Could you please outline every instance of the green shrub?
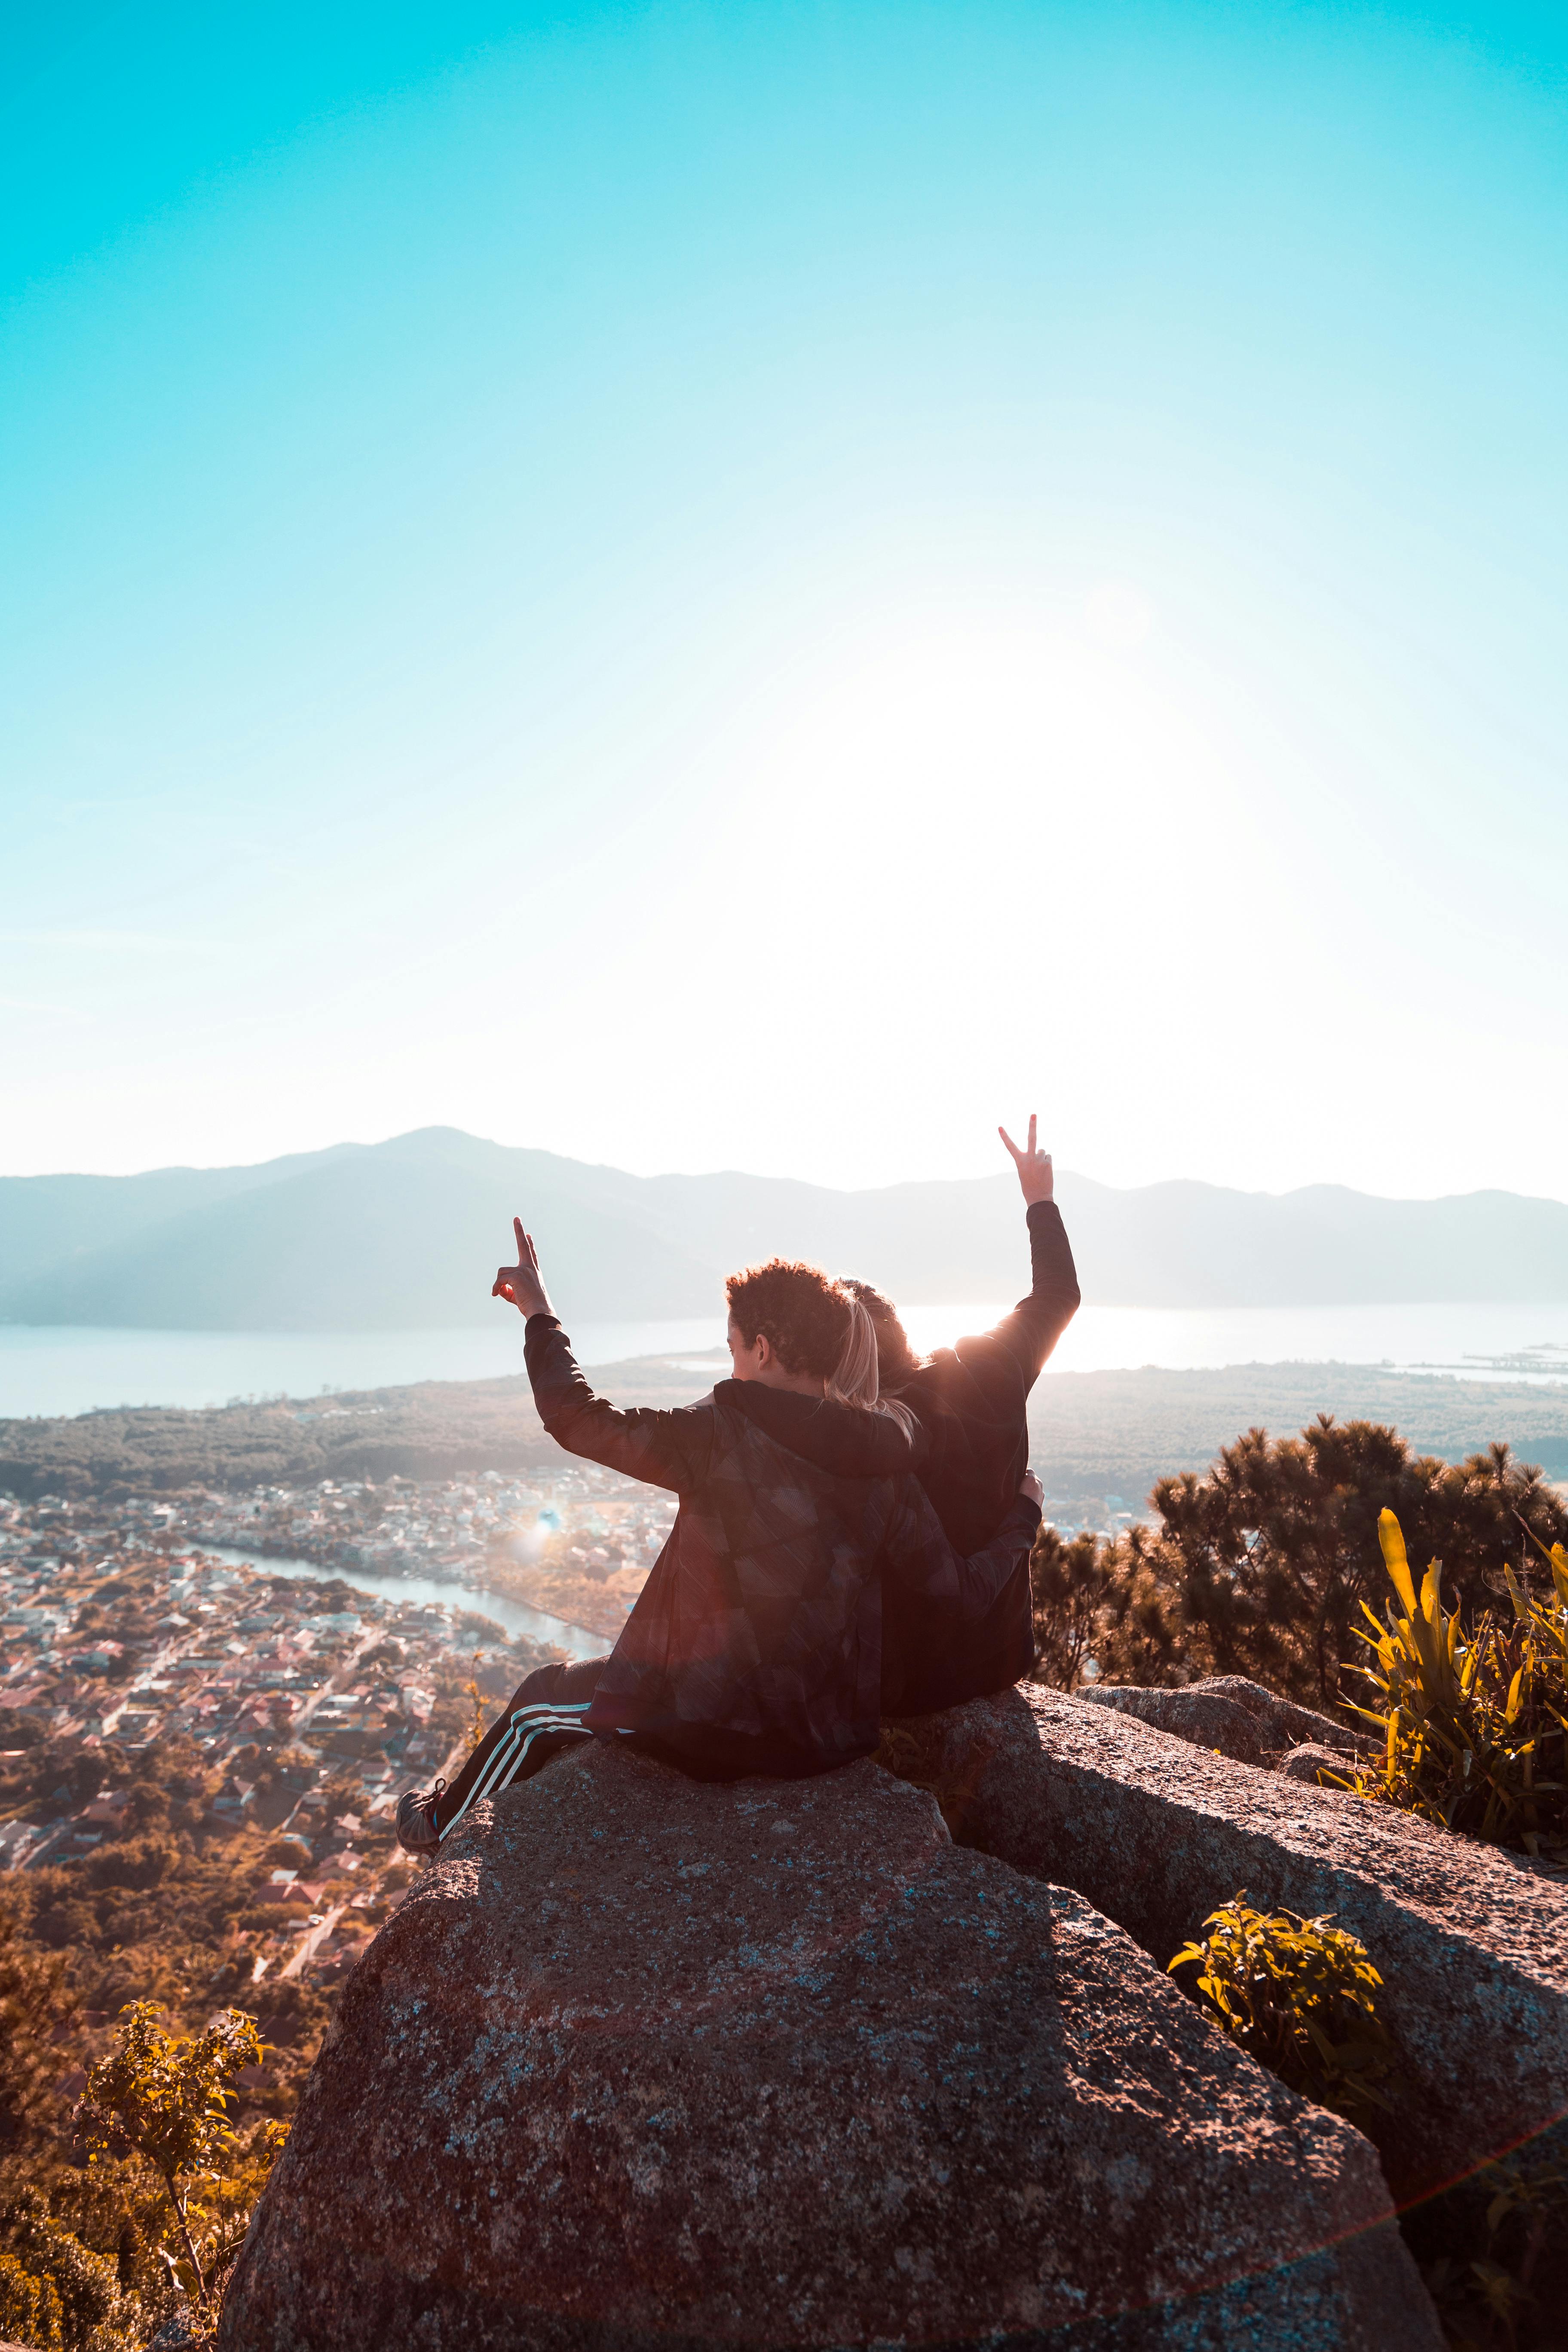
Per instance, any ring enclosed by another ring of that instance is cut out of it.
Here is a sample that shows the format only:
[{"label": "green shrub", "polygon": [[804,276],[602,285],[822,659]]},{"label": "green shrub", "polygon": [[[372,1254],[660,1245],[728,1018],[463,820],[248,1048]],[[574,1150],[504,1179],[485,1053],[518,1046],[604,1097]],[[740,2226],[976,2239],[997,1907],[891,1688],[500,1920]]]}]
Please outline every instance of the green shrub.
[{"label": "green shrub", "polygon": [[64,1961],[58,1957],[44,1957],[24,1943],[14,1911],[0,1906],[0,2158],[24,2149],[42,2127],[49,2114],[54,2084],[59,2075],[58,2028],[76,2025],[75,2002],[67,1988]]},{"label": "green shrub", "polygon": [[60,2298],[51,2281],[35,2277],[14,2254],[0,2250],[0,2336],[10,2341],[36,2347],[37,2352],[61,2352],[62,2342]]},{"label": "green shrub", "polygon": [[1504,1570],[1512,1622],[1486,1611],[1467,1637],[1458,1609],[1442,1607],[1440,1561],[1431,1561],[1416,1594],[1399,1520],[1385,1508],[1378,1525],[1384,1561],[1397,1601],[1382,1622],[1363,1604],[1370,1632],[1361,1634],[1373,1662],[1357,1668],[1376,1703],[1352,1710],[1383,1731],[1385,1749],[1381,1763],[1362,1768],[1346,1782],[1363,1794],[1482,1840],[1568,1858],[1568,1551],[1559,1543],[1544,1555],[1552,1578],[1550,1595],[1530,1596],[1510,1570]]},{"label": "green shrub", "polygon": [[1214,1675],[1238,1674],[1319,1709],[1338,1705],[1357,1651],[1363,1602],[1384,1590],[1377,1537],[1380,1510],[1396,1510],[1423,1551],[1445,1559],[1449,1588],[1468,1612],[1507,1604],[1505,1559],[1521,1527],[1543,1547],[1568,1542],[1568,1505],[1501,1443],[1458,1465],[1415,1455],[1394,1428],[1321,1415],[1298,1436],[1277,1439],[1256,1428],[1224,1448],[1207,1474],[1163,1477],[1150,1496],[1158,1524],[1133,1527],[1111,1541],[1042,1529],[1030,1563],[1039,1679],[1074,1689],[1091,1656],[1102,1681],[1167,1686]]},{"label": "green shrub", "polygon": [[1391,2041],[1375,2011],[1375,1990],[1383,1982],[1363,1945],[1351,1932],[1331,1926],[1331,1914],[1306,1920],[1285,1909],[1267,1915],[1249,1905],[1244,1889],[1205,1919],[1205,1940],[1183,1946],[1168,1964],[1170,1970],[1198,1965],[1197,1990],[1227,2032],[1269,2070],[1306,2097],[1357,2121],[1390,2103],[1376,2085],[1392,2073]]},{"label": "green shrub", "polygon": [[0,2213],[0,2232],[10,2253],[41,2284],[51,2285],[58,2302],[61,2339],[67,2352],[93,2352],[122,2339],[122,2328],[138,2315],[135,2304],[121,2295],[115,2263],[89,2250],[65,2226],[50,2217],[47,2200],[37,2189],[25,2190]]},{"label": "green shrub", "polygon": [[205,2320],[215,2316],[222,2280],[243,2238],[249,2213],[283,2136],[282,2127],[262,2123],[242,2139],[230,2124],[229,2108],[235,2077],[265,2056],[254,2017],[229,2010],[196,2035],[176,2039],[157,2025],[158,2004],[137,2001],[125,2011],[113,2050],[90,2072],[79,2120],[93,2165],[130,2150],[153,2169],[163,2185],[170,2222],[168,2264],[173,2276]]},{"label": "green shrub", "polygon": [[178,1863],[178,1850],[167,1836],[153,1832],[110,1843],[94,1854],[88,1866],[88,1882],[96,1888],[146,1892],[164,1880]]},{"label": "green shrub", "polygon": [[1298,1437],[1276,1439],[1255,1428],[1224,1449],[1208,1475],[1163,1478],[1152,1494],[1161,1528],[1138,1548],[1140,1562],[1155,1580],[1189,1674],[1240,1674],[1313,1707],[1331,1706],[1341,1696],[1343,1676],[1355,1657],[1362,1601],[1383,1589],[1376,1530],[1383,1508],[1396,1510],[1425,1552],[1446,1559],[1450,1590],[1471,1611],[1504,1599],[1501,1565],[1522,1521],[1544,1545],[1568,1540],[1568,1510],[1535,1468],[1518,1463],[1501,1444],[1457,1465],[1413,1455],[1406,1442],[1390,1426],[1321,1416]]},{"label": "green shrub", "polygon": [[1106,1539],[1086,1530],[1068,1538],[1047,1523],[1038,1531],[1029,1562],[1036,1653],[1035,1679],[1067,1691],[1079,1687],[1092,1657],[1091,1678],[1152,1685],[1180,1679],[1186,1660],[1178,1620],[1147,1560],[1145,1531],[1138,1528],[1121,1538]]}]

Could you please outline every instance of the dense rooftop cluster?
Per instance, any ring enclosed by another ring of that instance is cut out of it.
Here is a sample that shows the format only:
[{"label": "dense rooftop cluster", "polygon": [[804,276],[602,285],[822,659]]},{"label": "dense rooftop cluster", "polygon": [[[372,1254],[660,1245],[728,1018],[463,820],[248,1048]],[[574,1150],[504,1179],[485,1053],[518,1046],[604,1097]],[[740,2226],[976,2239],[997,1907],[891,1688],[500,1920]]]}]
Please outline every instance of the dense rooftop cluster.
[{"label": "dense rooftop cluster", "polygon": [[[476,1715],[551,1651],[468,1609],[476,1591],[523,1601],[552,1620],[613,1641],[669,1528],[675,1501],[590,1466],[567,1465],[545,1479],[486,1472],[470,1480],[321,1482],[307,1487],[259,1486],[242,1496],[203,1489],[105,1499],[0,1500],[0,1872],[47,1874],[101,1862],[133,1816],[129,1784],[151,1755],[183,1754],[200,1803],[197,1844],[252,1829],[300,1847],[231,1892],[230,1909],[255,1915],[237,1933],[258,1969],[331,1967],[333,1913],[378,1908],[392,1855],[389,1818],[402,1787],[434,1776],[471,1734]],[[455,1605],[401,1596],[397,1580],[411,1576],[458,1587]],[[236,1849],[233,1868],[250,1872],[249,1854]]]},{"label": "dense rooftop cluster", "polygon": [[179,1783],[185,1844],[159,1855],[154,1880],[200,1863],[222,1917],[188,1923],[195,1937],[258,1983],[267,1971],[330,1969],[345,1947],[338,1924],[350,1911],[381,1914],[401,1878],[388,1824],[397,1791],[412,1779],[432,1776],[469,1737],[475,1714],[551,1652],[458,1609],[358,1591],[339,1579],[313,1582],[226,1563],[187,1545],[183,1519],[227,1507],[216,1499],[76,1507],[48,1496],[27,1507],[0,1497],[0,1871],[23,1874],[41,1940],[94,1948],[105,1923],[82,1913],[80,1892],[98,1895],[149,1861],[129,1852],[148,1827],[149,1786]]}]

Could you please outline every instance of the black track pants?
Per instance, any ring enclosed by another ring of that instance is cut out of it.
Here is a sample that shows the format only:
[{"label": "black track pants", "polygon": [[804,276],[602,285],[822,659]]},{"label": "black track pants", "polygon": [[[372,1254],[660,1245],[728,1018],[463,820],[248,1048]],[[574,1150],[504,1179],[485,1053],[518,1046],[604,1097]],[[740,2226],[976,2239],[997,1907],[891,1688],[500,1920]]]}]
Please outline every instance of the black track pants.
[{"label": "black track pants", "polygon": [[590,1737],[583,1723],[608,1656],[547,1665],[528,1675],[474,1750],[458,1776],[437,1801],[437,1822],[442,1839],[458,1823],[475,1799],[487,1798],[531,1775],[564,1746]]}]

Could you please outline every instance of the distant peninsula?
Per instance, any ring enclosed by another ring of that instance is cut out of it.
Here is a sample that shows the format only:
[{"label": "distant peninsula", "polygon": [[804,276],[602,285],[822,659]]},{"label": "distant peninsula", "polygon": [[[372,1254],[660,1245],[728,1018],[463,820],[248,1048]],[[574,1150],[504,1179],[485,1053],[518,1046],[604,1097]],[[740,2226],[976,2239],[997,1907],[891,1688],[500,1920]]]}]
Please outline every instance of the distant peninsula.
[{"label": "distant peninsula", "polygon": [[[1173,1472],[1205,1470],[1224,1445],[1254,1423],[1288,1434],[1323,1412],[1396,1425],[1416,1452],[1457,1462],[1500,1440],[1557,1482],[1568,1482],[1568,1389],[1560,1384],[1476,1381],[1399,1372],[1383,1367],[1296,1363],[1200,1370],[1148,1370],[1046,1375],[1030,1399],[1033,1458],[1047,1486],[1047,1512],[1058,1525],[1112,1528],[1141,1512],[1155,1479]],[[298,1486],[331,1480],[443,1480],[483,1472],[531,1472],[563,1458],[540,1425],[526,1375],[471,1381],[434,1381],[298,1400],[277,1399],[203,1409],[122,1408],[67,1417],[0,1420],[0,1488],[28,1501],[44,1495],[114,1496],[197,1489],[241,1494],[268,1484]],[[724,1368],[716,1356],[710,1374],[688,1359],[653,1358],[590,1369],[595,1384],[622,1405],[671,1405],[690,1402]]]}]

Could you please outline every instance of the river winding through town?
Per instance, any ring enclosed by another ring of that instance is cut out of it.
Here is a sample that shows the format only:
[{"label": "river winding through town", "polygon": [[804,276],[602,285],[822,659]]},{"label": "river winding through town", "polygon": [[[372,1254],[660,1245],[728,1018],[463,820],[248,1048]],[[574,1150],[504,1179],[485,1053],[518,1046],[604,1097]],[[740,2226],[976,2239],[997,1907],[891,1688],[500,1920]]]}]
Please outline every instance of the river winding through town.
[{"label": "river winding through town", "polygon": [[390,1601],[442,1606],[489,1618],[512,1636],[521,1635],[563,1649],[574,1658],[601,1655],[612,1645],[605,1635],[577,1626],[500,1593],[484,1588],[421,1577],[379,1574],[356,1566],[325,1567],[300,1559],[268,1556],[254,1549],[202,1543],[190,1548],[230,1566],[244,1567],[261,1573],[327,1583],[339,1582]]}]

